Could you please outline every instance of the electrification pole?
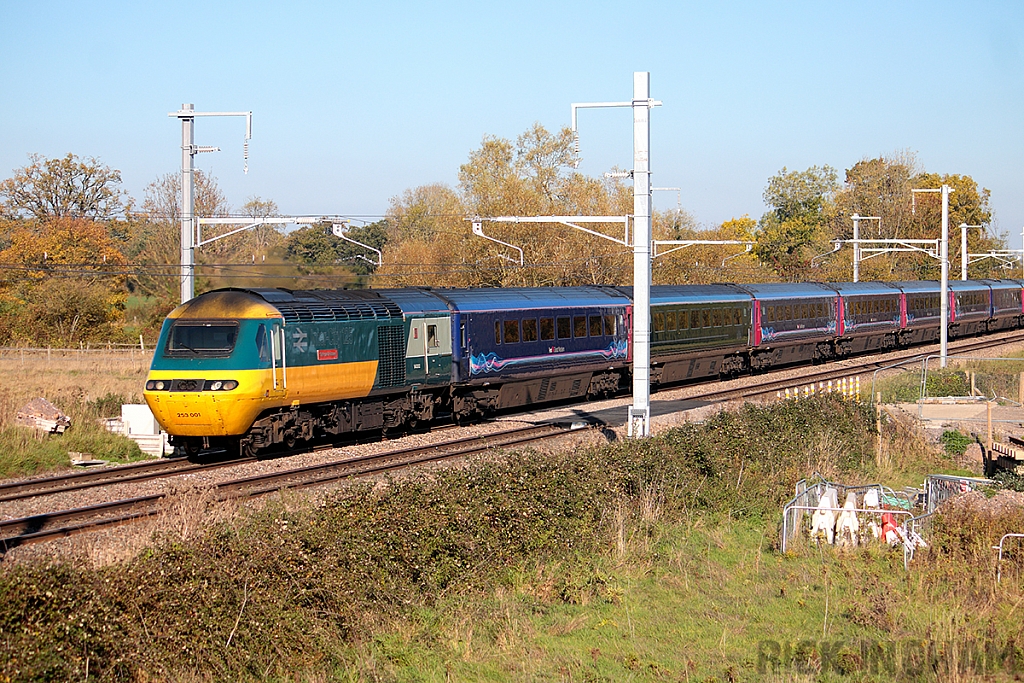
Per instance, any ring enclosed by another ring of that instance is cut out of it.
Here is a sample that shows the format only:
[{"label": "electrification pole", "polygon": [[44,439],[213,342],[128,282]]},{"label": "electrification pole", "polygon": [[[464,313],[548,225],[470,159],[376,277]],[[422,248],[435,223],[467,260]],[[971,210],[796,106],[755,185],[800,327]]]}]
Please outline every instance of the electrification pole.
[{"label": "electrification pole", "polygon": [[181,188],[182,192],[180,296],[182,304],[194,297],[196,226],[194,211],[195,204],[194,187],[194,158],[197,153],[221,151],[217,147],[199,146],[194,145],[194,129],[195,117],[245,116],[247,121],[244,142],[244,171],[247,175],[248,144],[251,137],[252,123],[252,112],[195,112],[192,103],[185,103],[178,112],[171,112],[167,116],[179,118],[182,124],[182,143]]},{"label": "electrification pole", "polygon": [[[948,360],[949,293],[949,284],[948,280],[949,272],[948,246],[949,234],[949,194],[953,191],[948,185],[944,184],[939,189],[911,189],[912,197],[917,193],[941,193],[942,212],[941,225],[940,250],[939,255],[941,269],[940,302],[941,327],[940,332],[940,367],[946,368]],[[916,208],[916,197],[913,198],[912,213]]]},{"label": "electrification pole", "polygon": [[976,228],[984,230],[984,225],[969,225],[963,222],[960,226],[961,234],[961,280],[965,282],[968,278],[968,267],[970,260],[968,250],[967,230],[970,228]]},{"label": "electrification pole", "polygon": [[[180,294],[182,304],[194,297],[194,237],[195,233],[194,218],[194,158],[195,154],[194,137],[194,116],[179,116],[182,123],[182,154],[181,179],[182,197],[181,230],[181,265]],[[187,103],[182,105],[181,113],[193,112],[193,104]]]},{"label": "electrification pole", "polygon": [[855,213],[851,218],[853,222],[853,246],[854,250],[853,255],[853,283],[859,282],[859,276],[860,264],[862,260],[862,252],[860,244],[860,239],[859,224],[861,220],[878,220],[880,225],[881,217],[861,216]]},{"label": "electrification pole", "polygon": [[630,410],[628,431],[632,436],[645,437],[650,435],[650,330],[651,324],[650,307],[652,222],[650,209],[651,199],[649,152],[650,144],[650,114],[651,102],[649,94],[650,72],[634,72],[634,90],[632,103],[634,126],[634,257],[633,360],[633,404]]},{"label": "electrification pole", "polygon": [[949,261],[948,257],[949,227],[949,200],[950,186],[943,184],[941,188],[942,213],[941,256],[941,313],[942,323],[940,341],[940,367],[944,369],[947,365],[948,351],[949,303]]}]

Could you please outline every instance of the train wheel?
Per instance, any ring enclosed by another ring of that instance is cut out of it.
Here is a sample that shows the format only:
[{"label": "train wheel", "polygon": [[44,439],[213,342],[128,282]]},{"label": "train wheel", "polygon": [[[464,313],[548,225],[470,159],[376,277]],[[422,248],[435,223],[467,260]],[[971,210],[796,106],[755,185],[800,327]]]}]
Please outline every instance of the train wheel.
[{"label": "train wheel", "polygon": [[255,457],[258,449],[256,448],[251,439],[240,439],[237,446],[237,455],[241,458]]}]

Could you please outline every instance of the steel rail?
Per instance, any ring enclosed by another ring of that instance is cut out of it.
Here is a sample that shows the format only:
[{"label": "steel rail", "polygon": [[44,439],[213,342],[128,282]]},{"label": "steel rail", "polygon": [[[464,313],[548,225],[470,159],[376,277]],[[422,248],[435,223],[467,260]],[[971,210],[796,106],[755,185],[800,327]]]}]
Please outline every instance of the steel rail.
[{"label": "steel rail", "polygon": [[[137,463],[99,470],[59,475],[0,484],[0,503],[121,483],[134,483],[248,463],[258,461],[258,457],[239,458],[213,463],[192,463],[182,456],[153,462]],[[818,372],[800,377],[798,382],[792,379],[774,380],[769,379],[754,386],[717,390],[693,396],[690,400],[721,401],[756,397],[786,388],[797,387],[879,368],[896,360],[900,362],[925,356],[924,347],[919,347],[894,358],[887,353],[885,362],[875,359],[876,353],[857,364],[840,367],[828,367]],[[1008,332],[997,338],[990,337],[979,340],[961,340],[953,350],[967,352],[1017,341],[1016,330]],[[276,454],[281,457],[298,453],[337,447],[333,444],[302,448]],[[656,393],[675,390],[685,385],[673,384],[657,388]],[[718,383],[717,377],[694,382],[690,386]],[[772,373],[802,367],[798,364],[768,370]],[[437,431],[449,427],[440,424],[431,431]]]},{"label": "steel rail", "polygon": [[[151,466],[141,472],[129,471],[125,468],[112,468],[104,472],[75,473],[69,475],[50,477],[45,480],[32,480],[11,486],[15,492],[0,496],[0,502],[8,502],[102,486],[147,481],[242,464],[255,461],[255,456],[213,463],[189,463],[186,458],[177,458],[167,461],[159,461],[147,464]],[[85,474],[95,475],[85,480],[78,478]]]},{"label": "steel rail", "polygon": [[[437,444],[409,448],[363,457],[353,458],[213,484],[217,501],[243,497],[256,497],[283,490],[310,487],[355,476],[365,476],[410,466],[481,453],[494,448],[516,446],[567,434],[572,429],[551,423],[504,431],[490,435],[467,437]],[[158,502],[167,497],[167,492],[73,509],[41,514],[0,522],[0,532],[15,534],[0,538],[0,549],[4,552],[15,547],[73,535],[98,528],[124,524],[160,513]],[[112,512],[129,512],[118,517],[95,519],[53,529],[45,528],[52,523],[77,521]]]},{"label": "steel rail", "polygon": [[[923,359],[930,354],[921,348],[917,348],[912,351],[893,357],[888,354],[884,360],[872,356],[854,364],[840,367],[830,367],[796,378],[770,380],[751,386],[717,390],[687,398],[687,400],[700,400],[721,401],[742,398],[751,398],[768,394],[787,388],[800,387],[832,379],[848,377],[857,373],[879,368],[897,361],[916,359]],[[998,339],[989,339],[962,344],[950,349],[950,351],[969,352],[1020,341],[1024,341],[1024,337],[1012,338],[1002,337]],[[801,365],[791,365],[778,370],[797,369]],[[665,388],[666,392],[680,387]]]}]

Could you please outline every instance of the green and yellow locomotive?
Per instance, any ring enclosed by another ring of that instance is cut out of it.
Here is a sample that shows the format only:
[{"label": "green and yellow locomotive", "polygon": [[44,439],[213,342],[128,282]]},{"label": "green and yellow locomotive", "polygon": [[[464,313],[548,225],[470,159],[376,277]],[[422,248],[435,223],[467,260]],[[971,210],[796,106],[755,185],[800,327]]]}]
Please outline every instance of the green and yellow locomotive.
[{"label": "green and yellow locomotive", "polygon": [[396,303],[373,291],[294,291],[270,289],[231,289],[208,292],[174,309],[165,321],[143,395],[158,421],[170,434],[172,445],[188,453],[219,447],[250,453],[277,443],[293,446],[297,440],[364,429],[380,429],[432,418],[440,394],[431,387],[446,386],[450,377],[451,327],[447,309],[435,298],[423,296],[423,310],[405,315]]}]

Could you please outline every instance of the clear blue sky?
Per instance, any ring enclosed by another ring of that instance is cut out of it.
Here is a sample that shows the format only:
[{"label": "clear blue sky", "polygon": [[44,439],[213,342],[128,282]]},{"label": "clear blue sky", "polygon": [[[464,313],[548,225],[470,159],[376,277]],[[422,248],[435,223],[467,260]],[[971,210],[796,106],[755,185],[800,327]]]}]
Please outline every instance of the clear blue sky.
[{"label": "clear blue sky", "polygon": [[[27,154],[94,156],[122,172],[125,187],[136,199],[156,176],[179,168],[180,123],[166,114],[191,101],[198,111],[253,110],[254,126],[249,175],[242,175],[242,119],[198,119],[196,142],[225,150],[197,157],[200,167],[215,174],[234,208],[253,195],[274,199],[283,213],[381,216],[392,198],[406,189],[432,182],[456,183],[458,168],[486,134],[514,138],[536,121],[552,130],[569,124],[571,102],[630,100],[633,71],[651,71],[652,96],[665,104],[652,112],[652,181],[657,186],[681,186],[683,206],[705,225],[765,211],[761,197],[767,178],[780,170],[827,164],[843,171],[862,158],[911,149],[928,172],[969,174],[991,191],[996,229],[1009,232],[1011,246],[1019,247],[1024,223],[1024,135],[1019,119],[1024,112],[1024,2],[554,2],[464,3],[442,2],[39,2],[0,1],[0,178],[28,162]],[[631,164],[631,117],[627,109],[581,112],[582,171],[594,175]],[[657,192],[656,208],[673,208],[675,196]]]}]

